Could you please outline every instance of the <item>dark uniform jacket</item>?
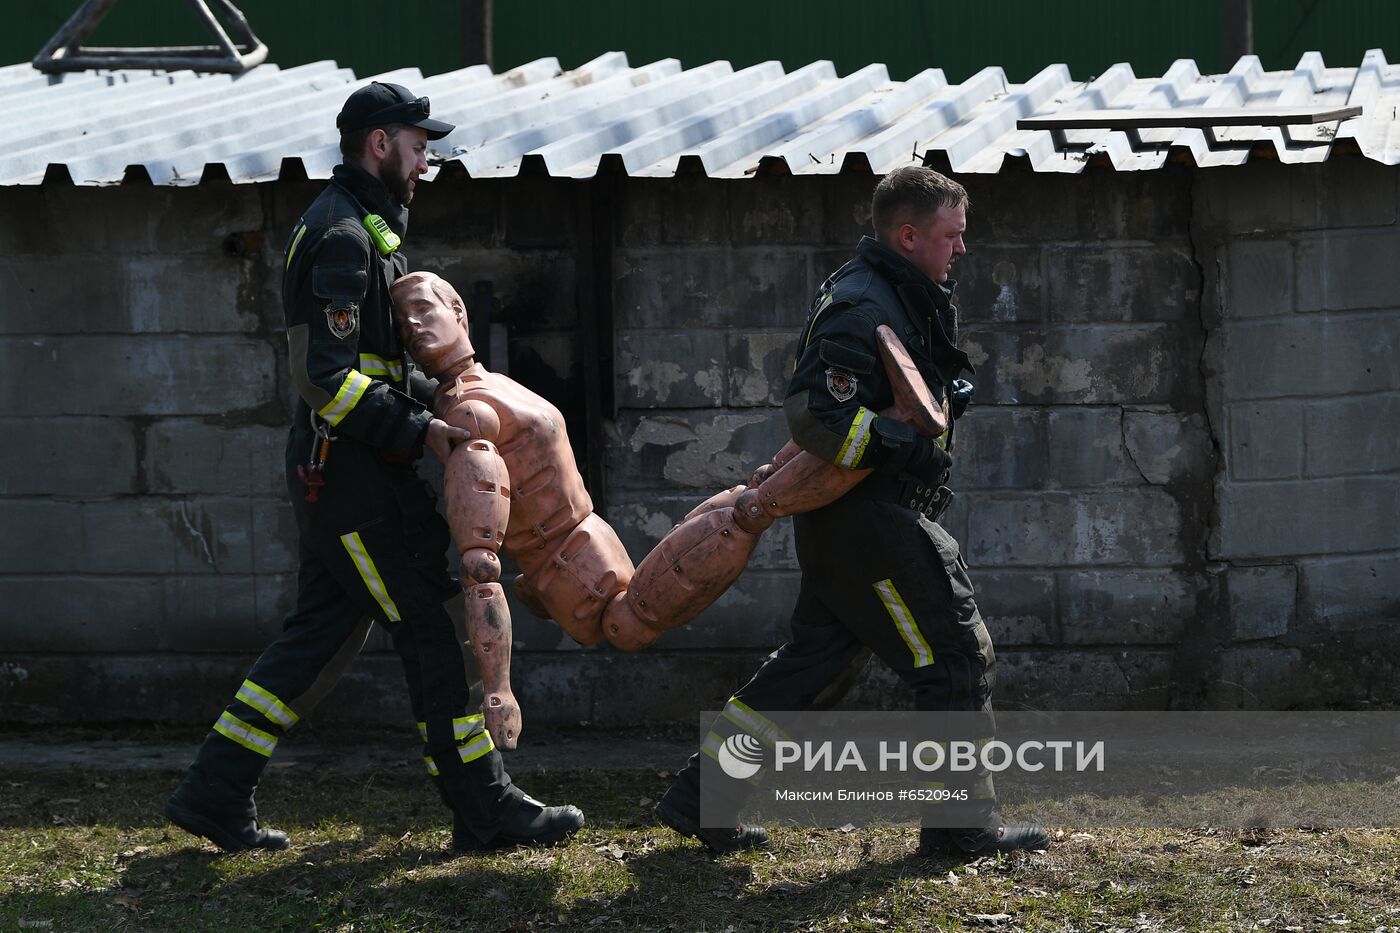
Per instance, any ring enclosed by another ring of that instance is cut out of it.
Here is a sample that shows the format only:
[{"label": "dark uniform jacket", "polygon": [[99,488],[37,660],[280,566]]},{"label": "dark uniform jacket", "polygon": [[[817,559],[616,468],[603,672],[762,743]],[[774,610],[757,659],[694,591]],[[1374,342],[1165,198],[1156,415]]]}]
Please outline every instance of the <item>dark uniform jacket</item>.
[{"label": "dark uniform jacket", "polygon": [[799,342],[797,363],[784,406],[792,438],[804,449],[844,469],[893,469],[908,459],[907,446],[918,442],[911,427],[876,414],[894,404],[892,390],[878,355],[875,332],[880,324],[890,325],[903,342],[938,402],[943,401],[962,370],[974,372],[966,355],[956,348],[957,310],[950,300],[955,282],[940,286],[904,259],[868,236],[860,242],[857,255],[828,278],[814,299]]},{"label": "dark uniform jacket", "polygon": [[399,251],[382,255],[362,223],[366,213],[379,214],[401,238],[405,231],[408,210],[394,203],[382,182],[356,166],[337,165],[330,184],[305,212],[287,243],[283,295],[292,378],[300,396],[293,424],[293,436],[304,435],[308,457],[312,440],[310,416],[312,411],[338,438],[334,457],[342,457],[342,449],[358,443],[410,461],[420,455],[432,412],[410,393],[410,382],[417,398],[432,398],[425,379],[407,364],[392,318],[388,286],[407,270],[407,261]]}]

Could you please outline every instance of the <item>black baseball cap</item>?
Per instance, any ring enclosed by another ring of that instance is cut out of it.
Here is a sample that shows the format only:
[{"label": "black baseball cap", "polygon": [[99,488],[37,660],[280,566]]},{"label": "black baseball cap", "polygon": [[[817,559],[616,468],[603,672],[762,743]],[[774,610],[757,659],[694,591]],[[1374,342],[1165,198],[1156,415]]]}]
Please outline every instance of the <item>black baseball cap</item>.
[{"label": "black baseball cap", "polygon": [[429,140],[439,140],[455,130],[455,125],[430,118],[430,108],[428,97],[416,97],[406,88],[400,85],[375,81],[356,90],[348,97],[336,119],[336,126],[342,133],[355,130],[398,123],[419,127],[426,131]]}]

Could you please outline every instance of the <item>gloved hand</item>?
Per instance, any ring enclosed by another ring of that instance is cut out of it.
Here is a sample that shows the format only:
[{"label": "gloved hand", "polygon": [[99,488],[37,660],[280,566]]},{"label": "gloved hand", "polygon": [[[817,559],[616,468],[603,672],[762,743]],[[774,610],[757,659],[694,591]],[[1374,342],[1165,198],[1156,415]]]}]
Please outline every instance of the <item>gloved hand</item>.
[{"label": "gloved hand", "polygon": [[925,486],[932,488],[942,484],[952,461],[950,455],[932,438],[917,434],[911,426],[886,417],[876,417],[874,427],[875,432],[888,453],[881,467],[882,471],[896,474],[903,472],[913,477]]},{"label": "gloved hand", "polygon": [[934,488],[944,483],[953,459],[934,439],[920,435],[903,450],[908,450],[908,456],[901,469],[905,473],[919,481],[925,487]]},{"label": "gloved hand", "polygon": [[949,397],[951,414],[954,419],[960,418],[967,409],[974,391],[974,386],[970,381],[963,379],[955,379],[952,385]]}]

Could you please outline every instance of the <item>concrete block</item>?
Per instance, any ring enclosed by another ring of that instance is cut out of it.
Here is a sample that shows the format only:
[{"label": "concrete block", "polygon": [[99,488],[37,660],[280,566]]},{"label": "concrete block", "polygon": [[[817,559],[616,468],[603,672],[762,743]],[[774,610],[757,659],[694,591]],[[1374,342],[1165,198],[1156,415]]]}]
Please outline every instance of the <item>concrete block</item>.
[{"label": "concrete block", "polygon": [[1123,412],[1123,436],[1129,458],[1144,479],[1150,484],[1161,485],[1184,480],[1195,480],[1203,484],[1209,483],[1216,471],[1214,445],[1206,419],[1203,415],[1129,410]]},{"label": "concrete block", "polygon": [[1299,317],[1284,321],[1243,322],[1229,326],[1226,331],[1222,381],[1226,401],[1305,395],[1314,397],[1393,390],[1400,382],[1400,315],[1389,313],[1332,315],[1323,319]]},{"label": "concrete block", "polygon": [[1100,566],[1159,566],[1180,563],[1183,559],[1182,524],[1177,503],[1167,492],[1154,486],[1070,493],[1047,491],[1026,494],[974,493],[965,496],[972,517],[964,550],[972,564],[1001,567]]},{"label": "concrete block", "polygon": [[1226,453],[1229,475],[1236,480],[1291,479],[1301,476],[1304,455],[1302,403],[1292,400],[1270,402],[1258,401],[1242,402],[1226,405],[1228,431]]},{"label": "concrete block", "polygon": [[[138,255],[200,254],[206,256],[224,256],[224,238],[237,233],[261,234],[265,224],[261,195],[264,186],[212,185],[174,188],[145,186],[71,187],[59,185],[43,187],[43,208],[23,221],[30,250],[42,256],[67,255],[77,257],[85,264],[98,254]],[[296,207],[297,214],[309,204],[314,193]],[[316,182],[310,189],[318,193],[323,184]],[[93,222],[93,218],[110,218],[111,222]]]},{"label": "concrete block", "polygon": [[958,282],[958,302],[965,320],[996,322],[1041,322],[1045,320],[1047,307],[1042,278],[1042,252],[1038,247],[1000,246],[973,247],[955,266],[953,276]]},{"label": "concrete block", "polygon": [[843,173],[833,176],[821,176],[818,189],[823,205],[824,234],[823,241],[827,246],[844,248],[852,253],[862,236],[874,234],[871,211],[871,199],[878,179],[854,173]]},{"label": "concrete block", "polygon": [[1170,697],[1172,651],[1135,648],[1130,651],[1098,649],[1068,649],[1058,650],[1025,648],[999,652],[995,704],[1003,709],[1106,710],[1159,710],[1167,707]]},{"label": "concrete block", "polygon": [[259,425],[228,426],[189,419],[164,419],[150,426],[145,433],[142,468],[147,492],[163,494],[207,494],[229,496],[254,496],[280,499],[286,496],[284,455],[287,432],[286,427]]},{"label": "concrete block", "polygon": [[1298,288],[1298,311],[1342,311],[1375,308],[1391,309],[1399,306],[1400,264],[1393,262],[1396,242],[1393,229],[1385,228],[1379,230],[1327,231],[1299,239],[1297,250]]},{"label": "concrete block", "polygon": [[1392,645],[1400,628],[1400,566],[1400,554],[1392,552],[1350,557],[1326,557],[1300,562],[1301,576],[1299,618],[1308,627],[1329,632],[1375,632]]},{"label": "concrete block", "polygon": [[0,496],[49,495],[70,498],[94,498],[134,493],[137,489],[136,434],[131,422],[124,419],[99,417],[39,418],[0,418],[0,435],[6,439],[0,450]]},{"label": "concrete block", "polygon": [[814,288],[805,253],[792,249],[735,249],[711,250],[630,250],[618,252],[615,283],[616,323],[619,329],[647,328],[652,329],[750,327],[789,330],[795,333],[804,320]]},{"label": "concrete block", "polygon": [[552,248],[569,249],[575,245],[577,234],[575,221],[578,215],[580,193],[577,185],[569,179],[546,177],[522,177],[515,178],[510,186],[502,188],[500,207],[505,245],[513,248],[524,249]]},{"label": "concrete block", "polygon": [[959,489],[1014,488],[1040,488],[1054,475],[1050,465],[1054,454],[1047,441],[1046,412],[1042,409],[1011,408],[977,404],[974,394],[974,403],[955,427],[953,450],[955,487]]},{"label": "concrete block", "polygon": [[0,616],[0,640],[9,652],[134,651],[153,650],[157,645],[163,623],[161,581],[150,577],[122,576],[91,576],[74,573],[10,573],[21,568],[6,562],[7,573],[0,577],[0,596],[8,610]]},{"label": "concrete block", "polygon": [[1236,559],[1355,553],[1400,549],[1400,528],[1394,519],[1400,512],[1400,476],[1357,477],[1329,479],[1220,484],[1218,492],[1220,523],[1215,536],[1212,556],[1221,559]]},{"label": "concrete block", "polygon": [[668,650],[754,649],[765,653],[774,649],[787,640],[790,633],[790,621],[800,585],[798,573],[748,570],[719,599],[688,624],[665,633],[658,645]]},{"label": "concrete block", "polygon": [[[259,340],[228,337],[128,336],[96,337],[68,337],[0,338],[0,365],[13,385],[26,387],[26,392],[0,395],[0,415],[50,416],[55,415],[144,415],[223,414],[261,406],[277,399],[275,358],[271,345]],[[74,374],[83,373],[94,388],[83,390],[74,385]]]},{"label": "concrete block", "polygon": [[255,601],[259,584],[294,584],[291,574],[263,579],[249,575],[150,576],[141,574],[97,575],[56,573],[40,575],[0,575],[0,594],[13,611],[0,618],[0,639],[12,651],[63,653],[68,652],[229,651],[260,652],[280,632],[282,614],[260,613]]},{"label": "concrete block", "polygon": [[[574,330],[578,325],[577,271],[574,252],[568,251],[465,248],[432,242],[422,243],[414,237],[414,269],[435,272],[451,283],[470,308],[475,304],[477,282],[491,282],[495,298],[494,320],[509,324],[512,340],[521,334],[555,330]],[[472,335],[480,350],[480,335]]]},{"label": "concrete block", "polygon": [[129,498],[81,505],[79,529],[62,545],[61,562],[51,568],[89,573],[185,573],[189,574],[283,572],[295,566],[295,529],[291,512],[284,501],[209,497],[192,500]]},{"label": "concrete block", "polygon": [[1296,616],[1298,597],[1298,575],[1296,567],[1291,564],[1230,568],[1227,575],[1230,619],[1234,641],[1254,641],[1278,637],[1288,632]]},{"label": "concrete block", "polygon": [[[1089,190],[1082,195],[1092,205],[1093,229],[1101,239],[1142,241],[1160,243],[1175,238],[1186,239],[1191,221],[1191,187],[1194,170],[1183,166],[1168,165],[1151,172],[1121,172],[1108,177],[1094,177],[1092,173],[1073,177],[1087,184]],[[1028,193],[1028,208],[1035,208],[1034,190]],[[1027,187],[1035,186],[1035,178],[1027,179]]]},{"label": "concrete block", "polygon": [[[269,586],[294,588],[295,574],[255,575],[241,574],[224,575],[174,576],[162,579],[163,611],[157,649],[167,651],[261,653],[280,633],[283,613],[264,612],[258,599]],[[280,569],[294,572],[295,564]]]},{"label": "concrete block", "polygon": [[1330,227],[1380,227],[1395,224],[1397,217],[1397,173],[1394,167],[1363,157],[1329,158],[1321,180],[1321,206]]},{"label": "concrete block", "polygon": [[[639,493],[631,495],[611,508],[609,520],[635,564],[640,563],[669,531],[705,498],[702,492],[689,495],[672,495]],[[791,519],[780,520],[760,535],[745,572],[763,570],[793,570],[797,568]]]},{"label": "concrete block", "polygon": [[1058,574],[1059,608],[1063,643],[1086,645],[1172,645],[1179,640],[1186,622],[1197,614],[1196,585],[1189,576],[1174,570],[1115,570]]},{"label": "concrete block", "polygon": [[689,246],[722,246],[730,243],[729,196],[739,186],[734,183],[697,176],[677,176],[673,178],[629,178],[626,183],[626,195],[619,203],[616,218],[618,243],[624,247]]},{"label": "concrete block", "polygon": [[[656,651],[628,654],[602,650],[568,655],[528,655],[521,658],[519,682],[512,676],[514,690],[526,710],[536,710],[537,722],[543,725],[586,725],[603,728],[664,723],[684,723],[692,728],[701,710],[720,708],[739,686],[752,675],[765,651],[708,652],[676,652]],[[667,690],[655,689],[660,682],[669,685]]]},{"label": "concrete block", "polygon": [[780,412],[752,408],[741,412],[716,414],[680,413],[653,416],[625,411],[616,424],[620,435],[608,447],[607,466],[611,499],[618,502],[620,490],[642,488],[694,489],[701,491],[700,499],[745,481],[789,439],[786,423]]},{"label": "concrete block", "polygon": [[82,505],[75,502],[46,499],[2,498],[0,502],[0,526],[8,531],[0,537],[0,565],[6,573],[19,574],[70,573],[82,571],[91,572],[91,568],[83,568],[78,557],[82,535]]},{"label": "concrete block", "polygon": [[[420,189],[412,204],[409,246],[411,258],[415,260],[438,254],[440,245],[456,248],[477,248],[498,246],[502,240],[501,199],[510,193],[511,186],[502,179],[444,179],[441,175]],[[565,214],[558,218],[559,223],[567,224],[572,221],[572,214]]]},{"label": "concrete block", "polygon": [[1167,403],[1187,383],[1197,378],[1181,365],[1182,359],[1194,359],[1186,334],[1176,326],[1160,324],[1106,327],[1098,326],[1070,326],[1053,330],[1001,329],[973,324],[966,328],[962,346],[977,368],[978,400],[1000,404],[1068,404]]},{"label": "concrete block", "polygon": [[707,187],[727,186],[730,212],[730,242],[735,245],[770,246],[780,244],[821,245],[824,239],[823,201],[821,188],[828,179],[822,176],[765,176],[749,180],[710,181]]},{"label": "concrete block", "polygon": [[179,333],[245,333],[257,330],[260,320],[257,310],[240,300],[251,262],[200,256],[154,256],[134,254],[122,256],[95,255],[81,261],[81,274],[75,274],[75,260],[67,257],[14,257],[0,260],[0,279],[13,283],[0,334]]},{"label": "concrete block", "polygon": [[1268,317],[1291,313],[1296,306],[1295,285],[1296,260],[1293,243],[1285,240],[1231,240],[1225,247],[1225,284],[1223,290],[1226,300],[1225,314],[1233,319]]},{"label": "concrete block", "polygon": [[1192,191],[1199,223],[1207,230],[1245,234],[1306,229],[1321,224],[1319,181],[1329,166],[1296,166],[1258,160],[1252,160],[1238,172],[1195,172],[1197,183]]},{"label": "concrete block", "polygon": [[1080,242],[1086,230],[1098,230],[1093,193],[1103,181],[1089,174],[1077,175],[1046,173],[1023,177],[1005,173],[994,176],[964,175],[956,178],[968,191],[972,204],[965,238],[971,255],[981,244],[1059,241]]},{"label": "concrete block", "polygon": [[695,408],[718,407],[725,401],[726,334],[713,330],[694,330],[685,332],[628,331],[618,334],[616,368],[618,405],[629,408]]},{"label": "concrete block", "polygon": [[1312,399],[1302,406],[1305,442],[1304,475],[1316,477],[1400,471],[1400,434],[1390,426],[1400,425],[1400,394],[1391,393],[1346,399]]},{"label": "concrete block", "polygon": [[727,364],[725,403],[727,407],[780,406],[785,398],[792,372],[798,336],[786,331],[748,331],[726,333],[726,358]]},{"label": "concrete block", "polygon": [[[173,653],[90,654],[12,655],[3,663],[11,670],[15,688],[0,691],[0,722],[31,725],[41,723],[90,724],[124,721],[145,721],[173,725],[210,725],[229,701],[256,658],[255,653],[210,655]],[[400,666],[395,658],[363,657],[313,714],[315,723],[338,722],[411,727],[412,720]]]},{"label": "concrete block", "polygon": [[976,592],[976,601],[998,652],[1005,646],[1050,645],[1058,642],[1055,611],[1055,574],[1037,571],[1003,570],[974,568],[970,573]]},{"label": "concrete block", "polygon": [[1140,485],[1145,480],[1128,456],[1124,434],[1124,412],[1118,408],[1086,408],[1053,410],[1048,413],[1047,444],[1050,476],[1056,484],[1066,487],[1095,487],[1109,485]]},{"label": "concrete block", "polygon": [[1316,684],[1312,683],[1303,652],[1296,649],[1270,646],[1240,646],[1227,648],[1220,654],[1220,672],[1205,700],[1211,709],[1240,709],[1269,710],[1286,708],[1297,703],[1299,696],[1306,697],[1317,692]]},{"label": "concrete block", "polygon": [[1179,248],[1081,247],[1063,247],[1046,249],[1047,309],[1050,320],[1075,323],[1175,321],[1195,317],[1201,289],[1200,273],[1185,243]]}]

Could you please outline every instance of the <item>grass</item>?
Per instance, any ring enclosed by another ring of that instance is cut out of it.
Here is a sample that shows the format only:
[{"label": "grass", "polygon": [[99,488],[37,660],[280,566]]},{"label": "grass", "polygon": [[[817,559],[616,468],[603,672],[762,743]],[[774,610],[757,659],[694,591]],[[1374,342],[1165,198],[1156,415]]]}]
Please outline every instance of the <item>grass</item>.
[{"label": "grass", "polygon": [[522,787],[545,800],[578,802],[588,813],[589,825],[571,844],[555,849],[452,858],[443,810],[427,781],[408,767],[366,774],[315,771],[299,766],[271,769],[258,795],[265,819],[294,836],[291,851],[227,856],[164,822],[159,807],[179,777],[175,773],[130,771],[0,772],[0,928],[45,930],[609,930],[1087,930],[1400,930],[1400,834],[1392,830],[1150,830],[1056,827],[1062,836],[1048,852],[961,864],[913,855],[914,831],[905,827],[840,830],[776,829],[773,849],[716,860],[653,822],[649,810],[669,780],[653,772],[553,772],[515,775]]}]

